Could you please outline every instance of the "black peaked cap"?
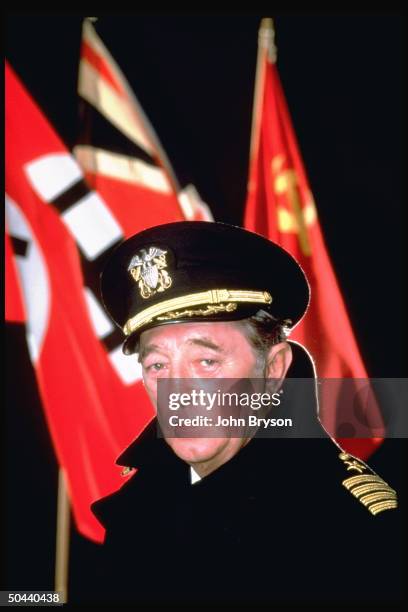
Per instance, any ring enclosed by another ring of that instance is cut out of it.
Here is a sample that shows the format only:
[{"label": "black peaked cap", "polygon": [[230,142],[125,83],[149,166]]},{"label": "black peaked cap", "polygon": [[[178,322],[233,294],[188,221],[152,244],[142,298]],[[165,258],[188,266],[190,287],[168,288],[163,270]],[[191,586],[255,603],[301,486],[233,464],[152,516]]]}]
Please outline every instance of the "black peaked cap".
[{"label": "black peaked cap", "polygon": [[110,316],[127,336],[123,349],[125,353],[134,352],[140,332],[155,326],[183,322],[236,320],[246,318],[262,308],[280,320],[287,320],[290,327],[296,324],[303,316],[308,306],[310,291],[306,277],[296,260],[284,249],[260,235],[238,227],[218,222],[181,221],[148,228],[124,241],[114,250],[101,275],[101,292],[104,305]]}]

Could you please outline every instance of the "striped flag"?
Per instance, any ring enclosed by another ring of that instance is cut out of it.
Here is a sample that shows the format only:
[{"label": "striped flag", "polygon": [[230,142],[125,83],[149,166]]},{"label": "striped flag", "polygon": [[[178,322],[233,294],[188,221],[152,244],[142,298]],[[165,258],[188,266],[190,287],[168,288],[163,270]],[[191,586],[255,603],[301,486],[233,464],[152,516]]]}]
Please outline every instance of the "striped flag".
[{"label": "striped flag", "polygon": [[[81,135],[79,144],[74,148],[74,153],[84,173],[89,185],[96,189],[116,212],[127,235],[160,223],[180,219],[213,221],[211,212],[191,184],[181,191],[172,168],[155,132],[123,74],[101,40],[89,19],[84,19],[78,84],[78,92],[81,98]],[[131,213],[135,207],[139,207],[139,217]]]}]

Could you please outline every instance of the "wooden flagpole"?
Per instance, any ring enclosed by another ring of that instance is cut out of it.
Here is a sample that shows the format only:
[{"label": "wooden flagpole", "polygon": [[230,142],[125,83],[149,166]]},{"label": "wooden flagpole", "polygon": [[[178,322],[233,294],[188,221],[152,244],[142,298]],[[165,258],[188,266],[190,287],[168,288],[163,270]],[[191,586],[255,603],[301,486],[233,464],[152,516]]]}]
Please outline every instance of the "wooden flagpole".
[{"label": "wooden flagpole", "polygon": [[274,31],[273,20],[270,18],[262,18],[258,34],[258,48],[256,70],[252,119],[250,150],[250,164],[251,164],[258,146],[260,126],[262,99],[262,94],[264,87],[264,80],[265,74],[264,69],[265,65],[264,60],[265,54],[268,54],[271,61],[276,63],[276,47],[274,41]]},{"label": "wooden flagpole", "polygon": [[60,466],[59,470],[58,485],[57,514],[56,545],[55,568],[55,591],[60,591],[62,594],[63,602],[67,604],[68,598],[68,584],[69,562],[70,526],[70,504],[64,471]]}]

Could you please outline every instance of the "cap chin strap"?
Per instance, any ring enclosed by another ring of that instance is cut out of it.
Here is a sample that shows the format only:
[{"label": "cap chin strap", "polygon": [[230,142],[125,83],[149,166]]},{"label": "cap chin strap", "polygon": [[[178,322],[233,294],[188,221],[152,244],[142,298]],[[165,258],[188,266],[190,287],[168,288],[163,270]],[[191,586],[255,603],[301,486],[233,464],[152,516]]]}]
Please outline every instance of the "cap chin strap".
[{"label": "cap chin strap", "polygon": [[[272,301],[272,297],[269,292],[265,291],[239,290],[221,289],[213,289],[202,292],[194,293],[163,301],[146,308],[127,321],[123,328],[124,335],[128,336],[143,326],[149,324],[153,319],[160,320],[168,320],[182,316],[195,316],[210,315],[223,310],[227,312],[231,312],[237,308],[237,302],[244,303],[251,303],[270,304]],[[206,309],[191,310],[192,307],[206,305]],[[185,313],[174,312],[178,309],[191,309],[183,311]]]}]

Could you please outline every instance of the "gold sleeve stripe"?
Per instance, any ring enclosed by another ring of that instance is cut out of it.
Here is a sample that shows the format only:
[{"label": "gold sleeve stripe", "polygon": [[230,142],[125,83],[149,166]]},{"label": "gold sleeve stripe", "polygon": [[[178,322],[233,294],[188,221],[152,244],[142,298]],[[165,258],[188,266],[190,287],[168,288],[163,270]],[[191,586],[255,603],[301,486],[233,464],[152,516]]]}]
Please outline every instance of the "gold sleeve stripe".
[{"label": "gold sleeve stripe", "polygon": [[359,501],[366,506],[368,506],[374,502],[385,500],[389,500],[396,499],[396,494],[391,491],[381,491],[362,496]]},{"label": "gold sleeve stripe", "polygon": [[367,493],[378,491],[382,490],[393,491],[386,483],[369,483],[358,486],[355,486],[352,490],[353,495],[354,495],[358,498]]},{"label": "gold sleeve stripe", "polygon": [[376,474],[367,474],[365,475],[359,475],[348,478],[342,482],[343,486],[350,491],[352,495],[370,511],[374,516],[382,511],[397,508],[398,504],[396,491],[392,488]]},{"label": "gold sleeve stripe", "polygon": [[372,504],[369,508],[369,511],[374,515],[375,515],[385,510],[392,509],[396,509],[397,507],[397,501],[396,499],[394,500],[384,501]]},{"label": "gold sleeve stripe", "polygon": [[348,478],[341,483],[349,490],[354,486],[358,484],[366,483],[371,482],[376,482],[380,484],[388,484],[378,476],[374,474],[369,474],[365,475],[359,475]]}]

